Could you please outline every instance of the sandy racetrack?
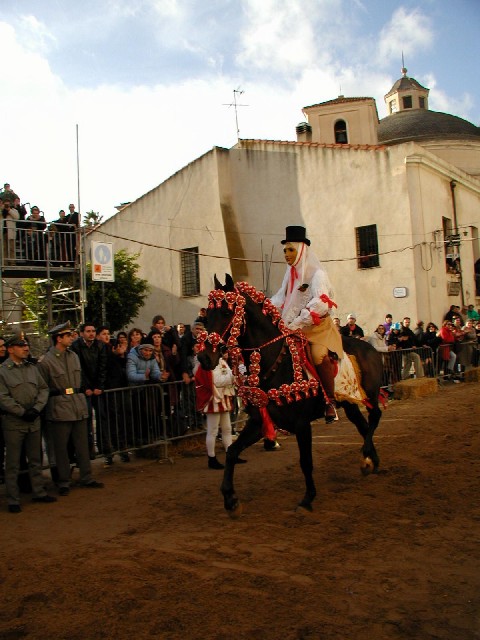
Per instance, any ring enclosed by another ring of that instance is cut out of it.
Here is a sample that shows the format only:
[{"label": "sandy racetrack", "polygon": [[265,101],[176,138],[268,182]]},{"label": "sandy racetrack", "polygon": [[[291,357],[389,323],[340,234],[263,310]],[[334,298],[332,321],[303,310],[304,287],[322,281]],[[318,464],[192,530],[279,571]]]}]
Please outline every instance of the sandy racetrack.
[{"label": "sandy racetrack", "polygon": [[118,462],[108,470],[95,462],[96,475],[107,487],[98,491],[76,489],[53,505],[31,504],[25,495],[21,515],[7,514],[4,497],[0,499],[1,562],[0,638],[94,640],[102,638],[125,639],[311,640],[480,639],[480,512],[479,465],[480,449],[478,383],[444,387],[437,395],[419,400],[390,403],[378,431],[377,446],[381,459],[381,473],[364,478],[359,474],[359,438],[345,418],[333,426],[314,425],[315,478],[318,492],[313,515],[295,513],[294,508],[305,490],[294,437],[281,438],[282,450],[268,453],[258,444],[243,455],[249,462],[237,469],[236,489],[246,509],[242,518],[233,521],[225,514],[219,488],[222,473],[207,469],[205,455],[176,456],[174,464],[134,458],[129,466]]}]

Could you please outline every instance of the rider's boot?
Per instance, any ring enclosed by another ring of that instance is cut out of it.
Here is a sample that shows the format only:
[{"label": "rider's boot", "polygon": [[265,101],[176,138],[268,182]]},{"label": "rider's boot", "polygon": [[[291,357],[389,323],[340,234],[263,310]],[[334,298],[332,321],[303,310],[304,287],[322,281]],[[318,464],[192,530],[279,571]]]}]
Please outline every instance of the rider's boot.
[{"label": "rider's boot", "polygon": [[338,419],[335,408],[334,381],[334,366],[327,355],[320,364],[315,365],[318,374],[326,396],[328,400],[325,409],[325,421],[328,425]]}]

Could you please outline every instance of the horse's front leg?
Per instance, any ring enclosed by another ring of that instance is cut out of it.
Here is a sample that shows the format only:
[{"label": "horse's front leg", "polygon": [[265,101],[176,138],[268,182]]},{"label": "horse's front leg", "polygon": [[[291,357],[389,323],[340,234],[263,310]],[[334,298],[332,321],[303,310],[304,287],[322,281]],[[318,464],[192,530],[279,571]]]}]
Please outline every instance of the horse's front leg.
[{"label": "horse's front leg", "polygon": [[[366,464],[366,465],[361,468],[363,474],[367,475],[371,472],[377,473],[380,462],[379,457],[374,444],[373,438],[381,418],[382,413],[379,407],[368,408],[368,430],[365,438],[363,450],[362,450]],[[367,462],[369,460],[373,461],[371,465]]]},{"label": "horse's front leg", "polygon": [[311,512],[312,510],[312,503],[316,495],[316,490],[313,478],[312,434],[311,423],[307,422],[297,426],[296,431],[296,437],[300,455],[300,465],[305,478],[306,490],[305,495],[298,505],[298,507],[303,508]]},{"label": "horse's front leg", "polygon": [[261,438],[262,432],[262,424],[261,420],[250,417],[241,432],[236,441],[231,444],[227,451],[226,456],[223,481],[220,488],[224,498],[224,506],[231,517],[239,517],[242,512],[242,506],[235,493],[234,486],[234,471],[237,460],[242,451],[254,444]]}]

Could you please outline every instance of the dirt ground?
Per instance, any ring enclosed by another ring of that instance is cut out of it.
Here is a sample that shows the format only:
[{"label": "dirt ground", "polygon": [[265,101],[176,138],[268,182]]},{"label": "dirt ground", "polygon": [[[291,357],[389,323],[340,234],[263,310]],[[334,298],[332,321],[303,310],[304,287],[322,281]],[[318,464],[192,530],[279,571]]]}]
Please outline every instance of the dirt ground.
[{"label": "dirt ground", "polygon": [[102,491],[76,489],[53,505],[34,504],[24,495],[22,514],[7,514],[4,497],[0,498],[0,582],[0,638],[92,640],[105,639],[325,640],[480,639],[480,597],[479,384],[444,386],[434,397],[390,403],[377,432],[377,446],[381,459],[381,473],[366,478],[360,474],[359,438],[344,417],[333,426],[314,425],[315,479],[318,493],[313,514],[297,513],[294,508],[304,491],[295,438],[281,436],[282,450],[267,453],[259,443],[243,455],[249,462],[237,468],[235,488],[245,507],[244,516],[234,521],[224,512],[219,488],[222,472],[208,470],[203,451],[175,456],[174,463],[134,458],[129,466],[119,462],[105,470],[100,461],[95,462],[96,478],[106,482]]}]

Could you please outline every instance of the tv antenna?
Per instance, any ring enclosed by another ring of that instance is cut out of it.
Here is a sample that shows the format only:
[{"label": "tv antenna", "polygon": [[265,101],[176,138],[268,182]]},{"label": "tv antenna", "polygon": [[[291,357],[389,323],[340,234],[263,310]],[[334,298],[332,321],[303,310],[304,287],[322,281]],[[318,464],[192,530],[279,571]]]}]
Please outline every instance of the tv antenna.
[{"label": "tv antenna", "polygon": [[224,106],[232,107],[233,106],[235,110],[236,131],[237,135],[237,141],[239,138],[239,134],[238,111],[238,107],[246,107],[250,105],[237,103],[237,94],[240,96],[245,92],[239,88],[233,90],[233,94],[234,98],[232,103],[226,104],[224,102]]}]

